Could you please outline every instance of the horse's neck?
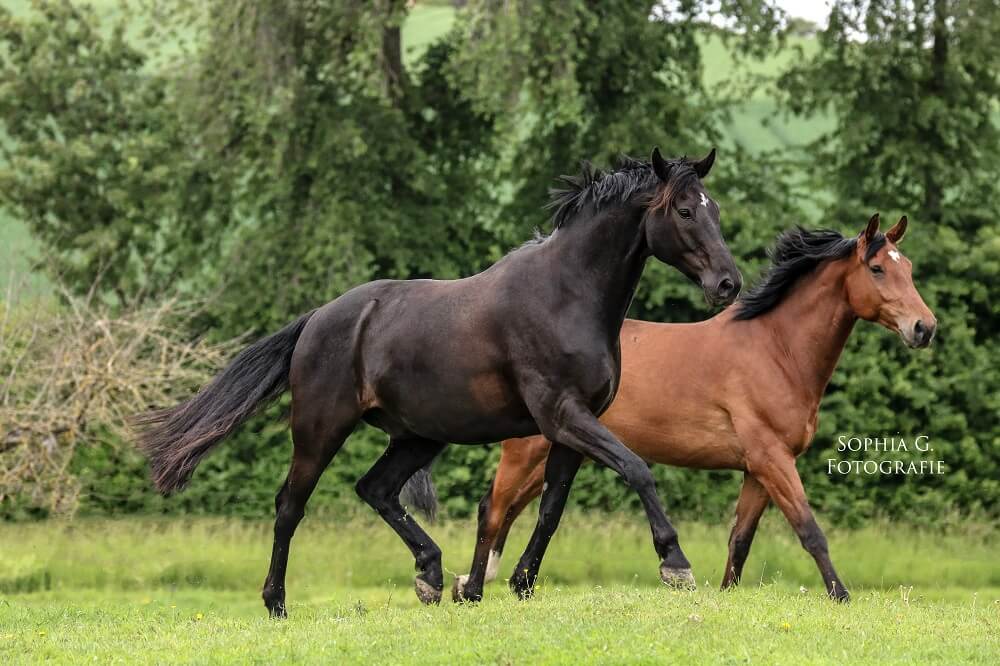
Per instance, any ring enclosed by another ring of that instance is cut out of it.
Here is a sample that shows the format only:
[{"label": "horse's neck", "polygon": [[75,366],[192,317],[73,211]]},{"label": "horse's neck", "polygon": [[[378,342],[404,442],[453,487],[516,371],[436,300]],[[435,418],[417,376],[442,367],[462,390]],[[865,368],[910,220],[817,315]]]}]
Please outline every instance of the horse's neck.
[{"label": "horse's neck", "polygon": [[546,244],[547,263],[559,273],[564,296],[576,298],[582,307],[591,309],[611,338],[616,340],[639,281],[648,254],[642,227],[643,209],[638,205],[623,204],[598,211],[591,219],[574,219],[558,230]]},{"label": "horse's neck", "polygon": [[823,395],[857,319],[853,313],[846,298],[843,262],[829,261],[808,275],[802,277],[780,304],[760,318],[761,323],[773,329],[773,334],[768,336],[770,343],[778,347],[778,357],[783,359],[788,373],[797,380],[817,406]]}]

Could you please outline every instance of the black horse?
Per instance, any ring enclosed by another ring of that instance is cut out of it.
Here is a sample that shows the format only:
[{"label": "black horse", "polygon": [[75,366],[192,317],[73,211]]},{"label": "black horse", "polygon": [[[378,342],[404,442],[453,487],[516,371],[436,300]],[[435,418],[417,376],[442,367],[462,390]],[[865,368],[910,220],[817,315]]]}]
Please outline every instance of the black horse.
[{"label": "black horse", "polygon": [[389,434],[388,449],[356,485],[357,492],[397,532],[416,558],[416,594],[425,603],[438,603],[443,589],[440,549],[398,502],[400,490],[416,471],[429,464],[449,442],[480,444],[537,433],[615,469],[640,495],[651,523],[656,551],[668,569],[690,573],[690,566],[654,490],[654,481],[645,463],[616,439],[597,419],[615,395],[620,374],[619,331],[649,255],[673,265],[702,287],[710,303],[729,303],[738,295],[741,279],[719,229],[719,210],[699,183],[712,167],[715,151],[700,161],[666,160],[654,149],[650,164],[626,158],[617,170],[604,174],[586,168],[580,177],[563,179],[570,187],[553,193],[554,232],[546,238],[528,243],[479,274],[459,280],[374,281],[355,288],[241,352],[226,369],[187,402],[139,417],[141,446],[149,456],[154,483],[164,495],[184,487],[201,458],[260,407],[290,388],[292,392],[291,424],[294,450],[290,471],[277,496],[273,554],[262,596],[271,616],[285,616],[285,575],[290,541],[319,477],[361,419]]}]

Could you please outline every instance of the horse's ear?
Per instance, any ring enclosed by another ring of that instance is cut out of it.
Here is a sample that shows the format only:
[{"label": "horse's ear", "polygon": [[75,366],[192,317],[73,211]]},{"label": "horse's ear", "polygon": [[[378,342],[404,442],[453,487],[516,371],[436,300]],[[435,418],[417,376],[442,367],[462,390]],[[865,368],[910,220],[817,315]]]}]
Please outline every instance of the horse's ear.
[{"label": "horse's ear", "polygon": [[653,170],[660,180],[665,182],[669,180],[670,172],[670,166],[663,158],[658,147],[654,147],[650,159]]},{"label": "horse's ear", "polygon": [[865,229],[862,233],[861,237],[865,244],[870,243],[875,237],[879,230],[880,222],[880,218],[879,213],[875,213],[869,220]]},{"label": "horse's ear", "polygon": [[713,147],[712,149],[706,157],[692,165],[699,179],[704,179],[710,171],[714,163],[716,155],[716,148]]},{"label": "horse's ear", "polygon": [[886,234],[887,239],[897,245],[902,239],[906,231],[908,223],[907,216],[903,215],[899,220]]}]

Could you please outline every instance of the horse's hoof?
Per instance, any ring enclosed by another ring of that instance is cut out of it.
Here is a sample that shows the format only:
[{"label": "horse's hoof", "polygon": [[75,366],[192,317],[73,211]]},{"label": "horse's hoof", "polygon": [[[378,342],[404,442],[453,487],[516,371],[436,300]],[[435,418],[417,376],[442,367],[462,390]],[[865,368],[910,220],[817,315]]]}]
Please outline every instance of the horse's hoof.
[{"label": "horse's hoof", "polygon": [[533,595],[533,584],[529,580],[526,572],[518,571],[510,578],[509,585],[512,591],[522,600],[529,600]]},{"label": "horse's hoof", "polygon": [[452,591],[452,598],[454,603],[461,603],[465,601],[464,591],[465,583],[468,581],[469,575],[458,575],[454,581]]},{"label": "horse's hoof", "polygon": [[418,598],[423,604],[430,605],[439,604],[442,596],[442,590],[435,587],[418,576],[414,580],[415,591]]},{"label": "horse's hoof", "polygon": [[455,579],[452,590],[452,598],[455,603],[475,603],[482,600],[482,594],[469,594],[466,590],[466,586],[469,579],[469,574],[457,576]]},{"label": "horse's hoof", "polygon": [[466,585],[469,579],[469,574],[457,576],[455,579],[452,590],[452,598],[455,603],[475,603],[482,600],[482,594],[468,594],[466,591]]},{"label": "horse's hoof", "polygon": [[837,589],[837,590],[830,592],[830,597],[836,601],[840,603],[848,603],[850,600],[850,594],[847,589],[842,588]]},{"label": "horse's hoof", "polygon": [[661,565],[660,570],[660,574],[662,582],[672,588],[682,590],[693,590],[697,587],[695,579],[690,568],[677,568]]},{"label": "horse's hoof", "polygon": [[287,618],[287,612],[285,604],[284,589],[266,586],[262,594],[264,604],[267,609],[270,618],[279,619]]}]

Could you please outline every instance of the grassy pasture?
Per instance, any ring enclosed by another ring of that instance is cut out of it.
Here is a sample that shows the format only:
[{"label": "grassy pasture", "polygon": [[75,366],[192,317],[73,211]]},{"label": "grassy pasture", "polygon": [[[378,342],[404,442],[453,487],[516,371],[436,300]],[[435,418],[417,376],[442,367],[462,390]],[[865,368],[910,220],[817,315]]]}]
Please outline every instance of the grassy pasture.
[{"label": "grassy pasture", "polygon": [[[723,593],[716,590],[725,558],[726,527],[684,523],[678,527],[701,587],[697,592],[675,592],[659,586],[646,525],[631,517],[603,520],[573,514],[552,543],[535,600],[518,603],[500,581],[489,586],[482,605],[422,608],[412,594],[412,558],[393,533],[370,518],[308,518],[293,545],[288,582],[291,619],[286,622],[268,622],[258,595],[270,550],[270,525],[216,519],[95,521],[0,526],[0,660],[6,663],[51,661],[224,662],[297,662],[444,663],[655,663],[669,659],[698,663],[862,663],[956,661],[995,663],[1000,657],[1000,566],[996,561],[996,535],[971,528],[944,537],[888,525],[829,535],[833,556],[854,594],[854,602],[842,607],[826,600],[812,562],[777,515],[765,518],[740,590]],[[444,550],[446,572],[465,572],[474,534],[472,522],[453,522],[430,528]],[[508,573],[527,538],[530,521],[522,521],[513,536],[500,575]]]}]

